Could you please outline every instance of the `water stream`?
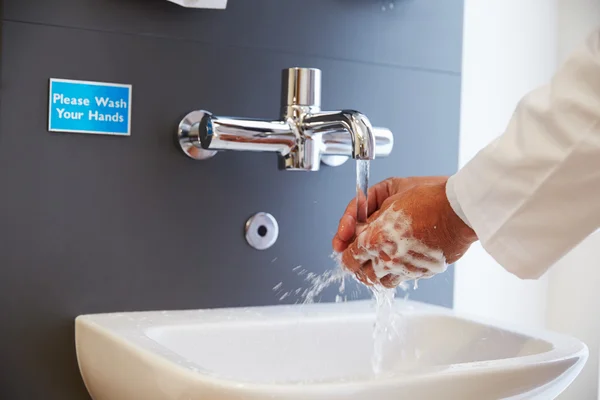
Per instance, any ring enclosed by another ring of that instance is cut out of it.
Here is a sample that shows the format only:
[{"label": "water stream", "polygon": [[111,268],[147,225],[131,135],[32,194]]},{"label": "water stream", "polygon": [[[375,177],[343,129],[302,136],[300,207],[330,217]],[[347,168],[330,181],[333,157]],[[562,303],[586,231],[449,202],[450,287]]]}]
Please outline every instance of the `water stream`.
[{"label": "water stream", "polygon": [[371,363],[374,375],[378,375],[383,372],[383,365],[386,341],[392,341],[395,332],[393,323],[394,321],[394,307],[395,289],[389,289],[381,286],[371,288],[375,302],[376,315],[373,332],[373,351]]},{"label": "water stream", "polygon": [[[396,328],[394,324],[394,300],[397,289],[388,289],[380,285],[369,287],[375,304],[375,318],[373,330],[373,336],[372,370],[375,375],[382,373],[386,342],[392,341]],[[346,291],[345,279],[352,275],[341,266],[340,254],[334,256],[338,267],[318,275],[307,271],[299,265],[293,269],[309,283],[308,288],[285,291],[282,287],[282,281],[273,288],[282,301],[287,296],[294,295],[300,297],[300,302],[304,304],[319,302],[321,294],[326,288],[335,283],[340,284],[336,302],[347,301],[348,297]],[[357,225],[356,229],[359,233],[367,222],[368,212],[369,160],[357,160],[356,172],[356,197],[357,213],[356,217]],[[403,284],[398,287],[407,291],[407,286]]]},{"label": "water stream", "polygon": [[357,225],[357,231],[359,231],[361,226],[367,222],[368,212],[368,190],[369,184],[370,160],[357,160],[356,173],[356,189],[357,213],[356,217]]},{"label": "water stream", "polygon": [[[395,289],[387,289],[379,285],[370,287],[375,301],[375,320],[373,334],[373,346],[372,365],[373,371],[376,375],[382,372],[382,368],[384,352],[384,345],[390,334],[393,322],[393,309]],[[356,217],[357,225],[356,230],[358,232],[362,231],[362,225],[366,224],[368,216],[368,194],[370,166],[369,160],[357,160],[356,171],[356,195],[357,213]]]}]

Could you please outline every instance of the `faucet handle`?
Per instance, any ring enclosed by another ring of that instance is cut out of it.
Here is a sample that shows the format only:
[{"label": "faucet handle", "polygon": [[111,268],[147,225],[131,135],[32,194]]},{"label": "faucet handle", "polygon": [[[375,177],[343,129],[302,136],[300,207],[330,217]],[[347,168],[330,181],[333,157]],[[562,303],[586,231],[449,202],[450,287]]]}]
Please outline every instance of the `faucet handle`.
[{"label": "faucet handle", "polygon": [[321,70],[313,68],[299,68],[289,68],[282,71],[281,110],[283,118],[294,117],[295,115],[294,110],[300,109],[306,112],[316,112],[320,111],[321,101]]}]

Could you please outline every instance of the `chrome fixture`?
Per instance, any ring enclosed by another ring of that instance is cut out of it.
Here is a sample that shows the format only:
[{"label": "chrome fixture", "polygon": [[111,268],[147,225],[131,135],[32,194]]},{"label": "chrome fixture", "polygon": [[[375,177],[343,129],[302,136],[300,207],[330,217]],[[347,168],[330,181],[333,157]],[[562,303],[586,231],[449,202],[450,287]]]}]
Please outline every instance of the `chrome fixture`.
[{"label": "chrome fixture", "polygon": [[271,247],[277,240],[279,232],[278,224],[275,218],[270,214],[262,212],[259,212],[248,219],[245,225],[245,236],[247,241],[250,246],[258,250],[265,250]]},{"label": "chrome fixture", "polygon": [[283,70],[282,76],[281,119],[274,121],[215,116],[204,110],[191,112],[180,122],[178,132],[178,141],[184,152],[193,159],[202,160],[213,157],[218,151],[225,150],[267,152],[274,152],[280,154],[280,169],[291,170],[318,171],[321,161],[332,166],[340,165],[350,157],[363,160],[370,160],[391,154],[393,146],[393,134],[387,128],[373,128],[366,116],[357,111],[347,110],[328,112],[321,112],[321,71],[313,68],[292,68]]}]

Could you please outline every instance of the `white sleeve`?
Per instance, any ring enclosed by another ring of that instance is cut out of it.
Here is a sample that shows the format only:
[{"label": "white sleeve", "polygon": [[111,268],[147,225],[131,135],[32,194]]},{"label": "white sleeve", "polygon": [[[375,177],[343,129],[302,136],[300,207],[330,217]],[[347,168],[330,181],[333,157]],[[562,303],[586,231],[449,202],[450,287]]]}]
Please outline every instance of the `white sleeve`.
[{"label": "white sleeve", "polygon": [[519,103],[506,131],[481,151],[448,181],[446,192],[453,209],[476,233],[485,250],[508,271],[524,279],[534,279],[540,277],[558,260],[600,226],[600,31],[595,31],[586,41],[561,67],[549,84],[532,91]]}]

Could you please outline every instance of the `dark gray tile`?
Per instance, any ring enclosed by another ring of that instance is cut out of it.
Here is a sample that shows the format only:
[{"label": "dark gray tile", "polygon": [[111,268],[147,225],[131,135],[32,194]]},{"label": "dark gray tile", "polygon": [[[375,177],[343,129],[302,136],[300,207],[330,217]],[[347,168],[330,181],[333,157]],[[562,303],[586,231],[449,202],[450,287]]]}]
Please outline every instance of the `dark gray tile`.
[{"label": "dark gray tile", "polygon": [[[319,173],[294,173],[277,171],[275,155],[226,153],[204,162],[189,161],[173,144],[173,132],[183,113],[202,107],[220,114],[269,118],[278,115],[280,70],[293,64],[322,68],[324,75],[324,107],[334,109],[349,107],[364,111],[375,124],[389,127],[395,132],[397,145],[391,157],[373,162],[373,182],[392,175],[452,174],[457,163],[460,77],[295,54],[150,37],[115,34],[6,22],[2,32],[2,98],[0,104],[0,288],[0,322],[5,340],[0,341],[1,375],[0,398],[25,399],[87,399],[77,368],[73,338],[73,319],[81,313],[275,304],[280,301],[271,290],[279,281],[292,290],[305,284],[292,270],[297,264],[317,273],[332,267],[330,241],[341,212],[354,193],[354,167],[351,162],[339,168],[323,168]],[[51,134],[46,131],[47,87],[50,77],[133,83],[133,135],[128,138],[70,134]],[[266,252],[252,251],[241,235],[244,221],[256,211],[269,211],[279,220],[281,231],[278,243]],[[452,271],[425,283],[410,297],[448,306],[452,303]]]},{"label": "dark gray tile", "polygon": [[[313,0],[293,1],[285,0],[230,0],[226,10],[189,10],[162,0],[4,0],[4,19],[72,27],[184,38],[223,46],[260,48],[305,55],[338,58],[437,70],[459,72],[461,63],[462,11],[463,0],[395,0],[393,10],[382,11],[380,0]],[[183,55],[175,55],[179,60]]]}]

